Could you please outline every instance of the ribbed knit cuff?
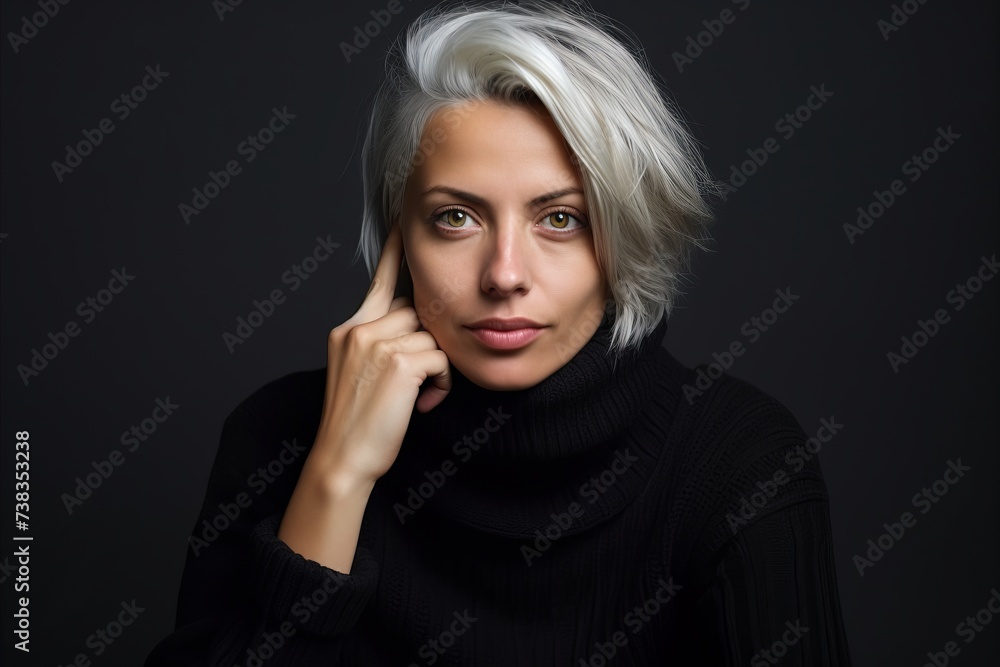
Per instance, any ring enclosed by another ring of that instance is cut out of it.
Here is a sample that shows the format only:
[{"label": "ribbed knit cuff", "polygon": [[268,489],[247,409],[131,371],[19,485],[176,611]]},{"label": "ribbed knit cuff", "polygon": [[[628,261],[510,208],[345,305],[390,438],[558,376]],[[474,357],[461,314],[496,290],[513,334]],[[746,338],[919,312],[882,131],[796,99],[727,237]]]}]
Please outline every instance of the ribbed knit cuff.
[{"label": "ribbed knit cuff", "polygon": [[251,541],[255,556],[255,579],[258,602],[265,619],[277,625],[290,620],[296,628],[316,635],[333,638],[346,634],[353,628],[375,591],[378,580],[378,564],[364,548],[357,548],[350,575],[342,573],[307,559],[295,552],[276,536],[281,519],[280,512],[263,520],[252,530]]}]

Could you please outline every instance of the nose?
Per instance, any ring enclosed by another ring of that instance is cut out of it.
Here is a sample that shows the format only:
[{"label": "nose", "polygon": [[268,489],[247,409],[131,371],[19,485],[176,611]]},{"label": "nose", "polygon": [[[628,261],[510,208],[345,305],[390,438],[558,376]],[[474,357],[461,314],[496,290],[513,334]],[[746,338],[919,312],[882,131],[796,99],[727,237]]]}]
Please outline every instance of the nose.
[{"label": "nose", "polygon": [[520,217],[510,214],[494,226],[492,236],[484,249],[487,254],[482,280],[482,288],[485,293],[498,297],[507,297],[519,291],[526,292],[530,289],[531,283],[526,253],[530,242],[530,231]]}]

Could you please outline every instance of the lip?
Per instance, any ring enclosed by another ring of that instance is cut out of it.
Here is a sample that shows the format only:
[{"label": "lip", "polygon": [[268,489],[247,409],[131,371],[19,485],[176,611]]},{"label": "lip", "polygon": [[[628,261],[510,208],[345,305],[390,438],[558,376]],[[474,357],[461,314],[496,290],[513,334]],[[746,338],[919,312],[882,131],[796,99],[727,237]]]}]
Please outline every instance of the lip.
[{"label": "lip", "polygon": [[468,328],[477,329],[490,329],[500,331],[508,331],[529,328],[542,328],[545,326],[528,318],[519,317],[506,319],[500,318],[488,318],[466,325]]},{"label": "lip", "polygon": [[538,337],[546,327],[527,318],[513,318],[509,319],[493,318],[488,318],[466,326],[475,337],[486,346],[496,349],[511,350],[526,346]]}]

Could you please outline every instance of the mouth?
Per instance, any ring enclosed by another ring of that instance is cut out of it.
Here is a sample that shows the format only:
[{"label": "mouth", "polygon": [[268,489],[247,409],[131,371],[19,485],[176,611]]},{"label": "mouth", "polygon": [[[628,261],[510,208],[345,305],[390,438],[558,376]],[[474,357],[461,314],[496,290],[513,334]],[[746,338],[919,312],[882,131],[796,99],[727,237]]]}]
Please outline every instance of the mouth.
[{"label": "mouth", "polygon": [[526,318],[515,318],[509,319],[489,318],[465,326],[475,338],[488,347],[495,349],[509,350],[521,348],[528,345],[542,334],[546,326]]}]

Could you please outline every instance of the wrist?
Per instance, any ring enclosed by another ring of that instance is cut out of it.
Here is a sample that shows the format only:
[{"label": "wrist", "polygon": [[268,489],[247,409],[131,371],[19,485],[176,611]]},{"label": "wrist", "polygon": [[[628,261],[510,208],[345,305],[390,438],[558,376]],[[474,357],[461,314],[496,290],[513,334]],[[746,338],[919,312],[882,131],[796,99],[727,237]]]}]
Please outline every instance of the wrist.
[{"label": "wrist", "polygon": [[301,479],[321,497],[328,500],[341,500],[349,498],[367,498],[373,489],[376,480],[355,473],[346,466],[324,461],[307,459],[301,474]]}]

